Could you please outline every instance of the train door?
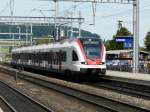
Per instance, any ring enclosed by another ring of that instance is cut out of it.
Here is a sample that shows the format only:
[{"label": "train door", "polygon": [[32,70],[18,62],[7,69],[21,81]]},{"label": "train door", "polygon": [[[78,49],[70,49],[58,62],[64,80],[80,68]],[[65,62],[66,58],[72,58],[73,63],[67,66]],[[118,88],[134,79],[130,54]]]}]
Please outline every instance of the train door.
[{"label": "train door", "polygon": [[67,69],[72,71],[72,49],[71,48],[67,48],[67,64],[66,62],[67,66]]},{"label": "train door", "polygon": [[59,70],[62,70],[62,51],[60,49],[58,56],[58,58]]},{"label": "train door", "polygon": [[76,65],[78,64],[79,60],[78,54],[77,53],[75,49],[73,49],[72,52],[72,71],[77,71],[77,69],[78,69]]}]

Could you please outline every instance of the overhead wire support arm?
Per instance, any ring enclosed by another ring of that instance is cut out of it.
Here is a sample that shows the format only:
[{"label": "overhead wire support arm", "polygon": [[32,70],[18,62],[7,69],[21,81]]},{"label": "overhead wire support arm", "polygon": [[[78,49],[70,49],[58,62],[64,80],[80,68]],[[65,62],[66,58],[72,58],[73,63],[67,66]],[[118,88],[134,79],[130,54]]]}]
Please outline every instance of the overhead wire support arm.
[{"label": "overhead wire support arm", "polygon": [[62,1],[67,2],[89,2],[102,3],[114,3],[127,4],[134,4],[132,3],[136,0],[39,0],[42,1],[50,1],[57,2],[55,1],[64,2]]},{"label": "overhead wire support arm", "polygon": [[[43,24],[47,24],[51,23],[54,24],[56,22],[56,24],[70,22],[74,22],[78,23],[79,19],[82,23],[84,22],[84,18],[80,18],[76,17],[78,18],[63,17],[55,17],[57,18],[53,17],[31,17],[15,16],[12,17],[8,16],[0,16],[0,26],[1,24],[4,25],[23,25],[28,23],[29,24],[33,23],[31,24],[35,25],[40,23]],[[56,21],[55,20],[56,18]]]}]

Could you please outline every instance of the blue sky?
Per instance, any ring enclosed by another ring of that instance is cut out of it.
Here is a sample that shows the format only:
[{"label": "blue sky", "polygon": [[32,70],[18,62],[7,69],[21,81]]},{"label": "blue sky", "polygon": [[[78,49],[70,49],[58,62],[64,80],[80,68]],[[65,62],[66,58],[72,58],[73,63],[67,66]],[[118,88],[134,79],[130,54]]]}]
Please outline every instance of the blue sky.
[{"label": "blue sky", "polygon": [[[127,27],[132,33],[132,15],[132,5],[112,4],[97,4],[96,17],[96,23],[95,28],[88,24],[91,24],[93,19],[92,16],[92,9],[91,4],[87,3],[75,3],[77,4],[77,8],[75,10],[76,13],[73,15],[77,17],[78,16],[78,12],[81,11],[82,12],[82,16],[85,18],[85,22],[82,26],[83,29],[100,34],[103,40],[104,39],[111,39],[114,34],[115,34],[118,27],[117,26],[117,21],[120,20],[124,21],[123,24],[123,26]],[[15,0],[15,4],[14,13],[15,16],[42,16],[42,14],[38,11],[33,9],[38,9],[47,10],[55,8],[53,2],[40,1],[36,0]],[[144,39],[145,37],[147,32],[150,31],[150,0],[140,0],[140,45],[142,45],[143,47]],[[59,3],[60,9],[59,15],[64,15],[66,12],[66,10],[70,11],[73,10],[74,3],[70,2],[61,2]],[[9,15],[10,15],[10,11],[8,6],[9,0],[0,0],[0,16]],[[53,16],[55,12],[51,12],[47,11],[48,12],[43,12],[45,16]]]}]

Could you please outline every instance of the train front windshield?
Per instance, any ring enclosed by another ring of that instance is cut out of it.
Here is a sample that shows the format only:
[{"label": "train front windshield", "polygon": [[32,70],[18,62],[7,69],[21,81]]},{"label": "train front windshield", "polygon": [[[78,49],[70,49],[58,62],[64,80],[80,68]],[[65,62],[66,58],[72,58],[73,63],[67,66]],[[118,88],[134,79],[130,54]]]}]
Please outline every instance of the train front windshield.
[{"label": "train front windshield", "polygon": [[83,47],[84,50],[87,57],[88,58],[92,59],[96,59],[100,58],[100,43],[99,39],[93,39],[89,38],[91,39],[83,39],[81,40]]}]

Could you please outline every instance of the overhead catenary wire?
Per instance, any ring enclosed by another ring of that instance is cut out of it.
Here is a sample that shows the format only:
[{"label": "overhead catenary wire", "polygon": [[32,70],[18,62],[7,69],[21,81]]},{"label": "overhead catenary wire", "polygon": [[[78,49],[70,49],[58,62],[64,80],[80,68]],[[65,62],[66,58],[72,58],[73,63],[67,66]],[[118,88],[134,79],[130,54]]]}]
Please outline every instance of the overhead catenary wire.
[{"label": "overhead catenary wire", "polygon": [[83,3],[78,3],[77,5],[77,3],[69,8],[68,8],[64,10],[59,12],[61,14],[63,14],[65,12],[71,11],[70,10],[78,7],[86,3],[81,2]]},{"label": "overhead catenary wire", "polygon": [[[128,10],[120,11],[120,12],[108,15],[102,16],[96,19],[99,19],[97,20],[102,19],[109,18],[110,17],[122,15],[122,14],[130,12],[132,9],[126,9]],[[143,8],[145,8],[150,7],[150,3],[149,5],[146,5],[142,7],[140,7],[140,10],[147,10]]]},{"label": "overhead catenary wire", "polygon": [[43,4],[37,7],[32,8],[26,15],[27,16],[29,16],[33,11],[42,10],[40,8],[45,6],[49,6],[50,5],[46,3],[44,4]]}]

